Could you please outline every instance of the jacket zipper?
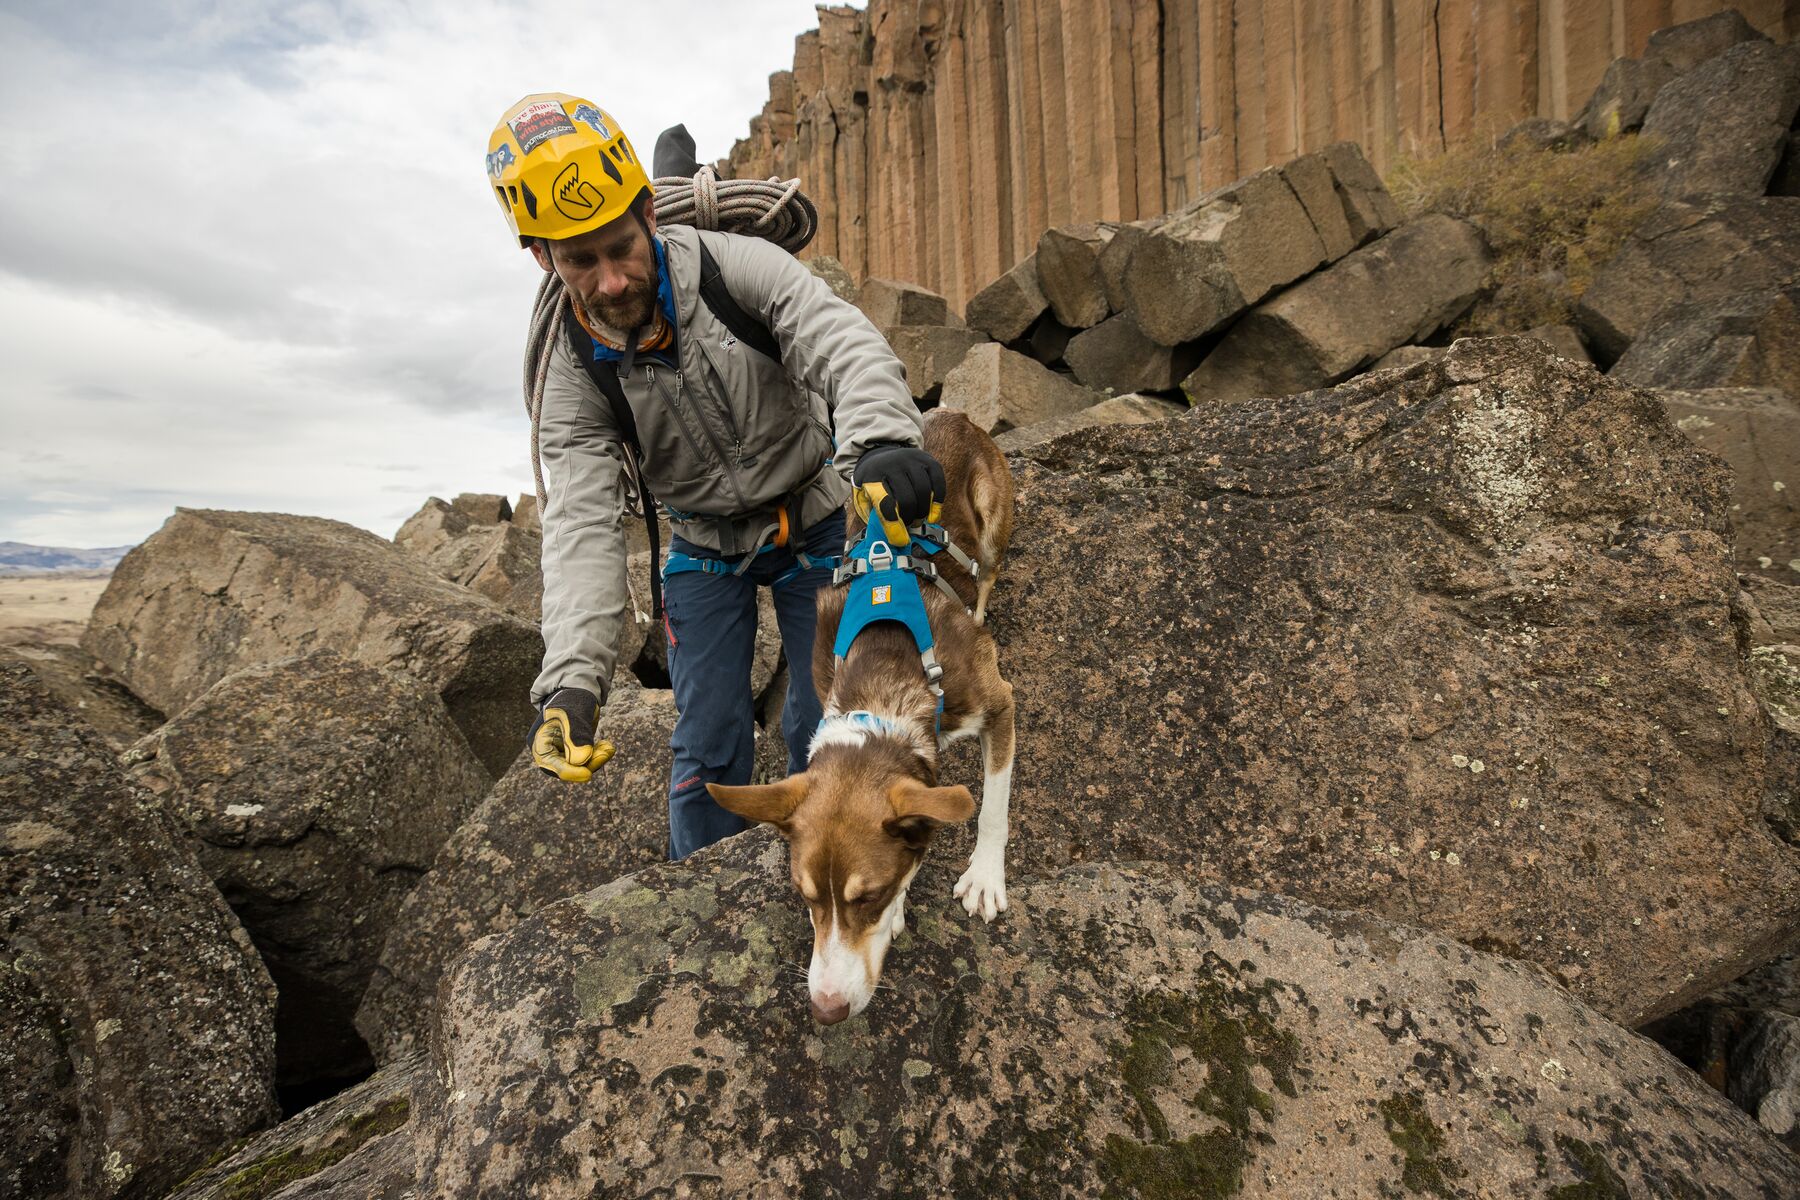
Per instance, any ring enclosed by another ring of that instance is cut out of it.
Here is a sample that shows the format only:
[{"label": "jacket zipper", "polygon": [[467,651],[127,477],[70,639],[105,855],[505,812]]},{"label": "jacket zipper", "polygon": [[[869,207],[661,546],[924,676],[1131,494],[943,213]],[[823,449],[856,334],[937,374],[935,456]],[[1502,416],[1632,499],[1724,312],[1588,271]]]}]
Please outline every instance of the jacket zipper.
[{"label": "jacket zipper", "polygon": [[[739,466],[752,465],[745,463],[743,457],[743,447],[741,434],[737,427],[730,408],[729,396],[722,406],[725,424],[733,439],[734,458]],[[711,367],[714,375],[723,386],[725,377],[721,367],[704,341],[698,343],[702,355]]]}]

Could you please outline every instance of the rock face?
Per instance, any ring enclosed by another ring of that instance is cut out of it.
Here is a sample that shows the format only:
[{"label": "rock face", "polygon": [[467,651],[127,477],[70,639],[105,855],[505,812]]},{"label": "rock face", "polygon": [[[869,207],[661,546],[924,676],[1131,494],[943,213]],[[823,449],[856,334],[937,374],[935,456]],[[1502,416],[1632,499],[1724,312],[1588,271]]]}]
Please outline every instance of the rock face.
[{"label": "rock face", "polygon": [[328,648],[356,661],[408,671],[438,693],[473,750],[492,775],[503,771],[522,744],[532,716],[528,697],[543,651],[537,628],[435,576],[394,544],[344,523],[309,517],[182,508],[120,563],[92,616],[82,645],[149,703],[169,714],[178,712],[231,670]]},{"label": "rock face", "polygon": [[1644,136],[1658,140],[1656,178],[1665,196],[1672,198],[1701,194],[1762,195],[1786,147],[1788,131],[1800,106],[1800,46],[1779,46],[1761,39],[1738,43],[1660,89],[1643,125]]},{"label": "rock face", "polygon": [[44,686],[94,728],[113,750],[121,751],[162,723],[165,717],[131,693],[117,677],[78,646],[60,643],[39,643],[0,648],[0,658],[11,657],[24,662]]},{"label": "rock face", "polygon": [[540,568],[542,533],[535,497],[520,497],[519,507],[510,506],[503,496],[463,494],[452,503],[433,497],[395,533],[395,543],[419,556],[438,576],[462,585],[528,621],[541,621],[542,583]]},{"label": "rock face", "polygon": [[17,660],[0,660],[0,1080],[0,1195],[76,1199],[160,1195],[221,1145],[274,1119],[275,991],[249,940],[160,809],[132,788],[94,734]]},{"label": "rock face", "polygon": [[947,326],[955,324],[944,298],[936,293],[909,283],[876,278],[867,280],[860,288],[856,304],[884,334],[897,326]]},{"label": "rock face", "polygon": [[1492,261],[1479,231],[1472,224],[1439,214],[1429,214],[1398,229],[1258,306],[1233,325],[1182,386],[1195,404],[1295,393],[1343,379],[1400,345],[1415,342],[1447,324],[1467,308],[1483,284]]},{"label": "rock face", "polygon": [[[1127,222],[1182,208],[1216,187],[1346,139],[1359,140],[1384,175],[1403,156],[1424,156],[1530,117],[1573,118],[1621,55],[1691,66],[1742,37],[1743,21],[1718,17],[1657,34],[1671,19],[1739,11],[1759,31],[1783,42],[1800,35],[1800,20],[1787,0],[1692,0],[1613,4],[1493,0],[1480,3],[1319,4],[1304,0],[1156,5],[1144,0],[1072,7],[1057,0],[1009,0],[1005,5],[875,0],[821,11],[818,30],[797,37],[792,69],[771,75],[768,101],[723,165],[726,178],[801,177],[820,211],[815,253],[837,256],[853,276],[910,279],[943,294],[955,308],[1034,251],[1044,230],[1094,222]],[[1645,88],[1638,120],[1655,91]]]},{"label": "rock face", "polygon": [[1199,361],[1199,352],[1162,346],[1147,336],[1129,313],[1120,313],[1070,339],[1064,355],[1077,380],[1095,390],[1123,394],[1144,391],[1163,391],[1175,388]]},{"label": "rock face", "polygon": [[249,1197],[291,1200],[402,1200],[414,1179],[413,1148],[407,1123],[411,1091],[427,1067],[421,1056],[410,1057],[383,1069],[365,1081],[307,1109],[273,1129],[264,1132],[216,1163],[188,1178],[168,1200],[245,1200]]},{"label": "rock face", "polygon": [[1615,363],[1610,374],[1626,382],[1665,388],[1772,387],[1800,396],[1800,286],[1784,290],[1745,293],[1706,303],[1678,301],[1668,306]]},{"label": "rock face", "polygon": [[[1764,732],[1733,636],[1729,474],[1670,425],[1652,394],[1622,387],[1526,338],[1459,342],[1442,361],[1364,377],[1330,391],[1195,413],[1157,425],[1089,431],[1041,447],[1042,465],[1015,463],[1020,518],[989,618],[1022,713],[1013,796],[1035,832],[1010,849],[1011,869],[1029,874],[1092,858],[1214,864],[1236,882],[1339,907],[1368,909],[1542,963],[1613,1018],[1632,1025],[1684,1004],[1777,952],[1800,911],[1800,874],[1761,818]],[[1091,546],[1132,546],[1130,555],[1093,555]]]},{"label": "rock face", "polygon": [[991,342],[973,348],[946,379],[940,407],[965,413],[979,428],[996,433],[1024,427],[1088,408],[1103,398],[1101,394],[1082,387],[1054,373],[1030,359]]},{"label": "rock face", "polygon": [[1787,583],[1800,582],[1800,407],[1782,392],[1764,389],[1725,388],[1693,391],[1668,390],[1659,393],[1670,418],[1689,438],[1729,462],[1733,472],[1732,507],[1738,569],[1745,572],[1758,572]]},{"label": "rock face", "polygon": [[1800,1188],[1800,1161],[1657,1048],[1608,1022],[1530,968],[1387,922],[1195,881],[1181,868],[1081,865],[1015,888],[1011,910],[992,927],[968,921],[949,900],[953,869],[929,859],[879,997],[866,1013],[825,1031],[810,1025],[800,983],[782,970],[810,937],[775,837],[764,831],[734,839],[679,867],[663,867],[554,904],[505,935],[479,944],[450,973],[438,1018],[434,1072],[414,1094],[422,1197],[721,1194],[1344,1197],[1478,1189],[1485,1196],[1604,1195],[1782,1196]]},{"label": "rock face", "polygon": [[1666,203],[1634,230],[1621,249],[1598,272],[1577,306],[1577,319],[1598,362],[1610,367],[1636,341],[1681,303],[1703,309],[1735,301],[1747,295],[1800,286],[1800,197],[1711,197],[1697,201]]},{"label": "rock face", "polygon": [[667,859],[667,793],[675,710],[671,692],[620,688],[601,712],[600,735],[615,744],[617,754],[594,780],[583,784],[565,783],[536,768],[523,755],[443,848],[431,870],[407,896],[394,922],[356,1022],[379,1061],[387,1062],[421,1045],[431,997],[443,968],[473,940],[509,929],[544,905]]},{"label": "rock face", "polygon": [[1099,324],[1111,313],[1100,265],[1100,255],[1116,232],[1117,224],[1100,222],[1046,231],[1037,243],[1036,264],[1039,285],[1059,323],[1074,329],[1085,329]]}]

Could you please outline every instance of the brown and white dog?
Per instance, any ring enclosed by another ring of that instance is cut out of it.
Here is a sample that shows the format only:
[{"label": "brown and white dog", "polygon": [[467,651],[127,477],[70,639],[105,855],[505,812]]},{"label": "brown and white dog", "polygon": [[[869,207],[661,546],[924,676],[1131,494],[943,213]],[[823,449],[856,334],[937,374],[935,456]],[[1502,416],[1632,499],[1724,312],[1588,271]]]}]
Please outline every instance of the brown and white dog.
[{"label": "brown and white dog", "polygon": [[960,413],[936,410],[925,419],[924,446],[944,467],[947,491],[941,520],[952,540],[980,567],[978,580],[941,553],[933,561],[962,598],[959,604],[927,581],[922,588],[945,693],[941,727],[936,734],[936,698],[928,686],[918,648],[908,630],[891,622],[872,625],[859,634],[840,665],[832,654],[847,593],[840,587],[820,592],[813,670],[825,707],[806,772],[770,785],[735,787],[707,784],[718,804],[748,819],[773,824],[789,843],[792,880],[809,905],[815,936],[808,978],[812,1014],[829,1025],[862,1011],[871,999],[891,940],[903,928],[905,896],[937,828],[972,817],[975,803],[966,786],[937,786],[939,748],[962,737],[981,737],[984,783],[975,850],[954,891],[967,911],[989,921],[1006,908],[1004,861],[1014,744],[1012,687],[999,674],[996,643],[982,624],[993,583],[1011,535],[1014,488],[1005,458],[991,438]]}]

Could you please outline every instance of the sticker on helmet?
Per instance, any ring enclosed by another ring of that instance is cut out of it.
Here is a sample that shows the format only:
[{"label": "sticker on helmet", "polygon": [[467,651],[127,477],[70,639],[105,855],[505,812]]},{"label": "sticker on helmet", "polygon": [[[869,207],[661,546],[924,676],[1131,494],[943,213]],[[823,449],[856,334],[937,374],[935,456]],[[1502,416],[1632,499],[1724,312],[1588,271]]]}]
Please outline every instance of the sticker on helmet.
[{"label": "sticker on helmet", "polygon": [[584,221],[594,216],[604,202],[603,194],[593,184],[581,179],[577,163],[571,162],[558,175],[552,189],[555,206],[564,217],[574,221]]},{"label": "sticker on helmet", "polygon": [[509,123],[522,153],[529,154],[538,146],[551,138],[576,133],[574,126],[560,104],[552,102],[539,102],[525,107]]},{"label": "sticker on helmet", "polygon": [[611,140],[613,135],[599,110],[586,103],[577,106],[572,115],[574,120],[587,124],[601,140]]},{"label": "sticker on helmet", "polygon": [[498,178],[504,170],[514,162],[516,158],[510,145],[503,143],[501,146],[489,153],[486,157],[487,172],[491,177]]}]

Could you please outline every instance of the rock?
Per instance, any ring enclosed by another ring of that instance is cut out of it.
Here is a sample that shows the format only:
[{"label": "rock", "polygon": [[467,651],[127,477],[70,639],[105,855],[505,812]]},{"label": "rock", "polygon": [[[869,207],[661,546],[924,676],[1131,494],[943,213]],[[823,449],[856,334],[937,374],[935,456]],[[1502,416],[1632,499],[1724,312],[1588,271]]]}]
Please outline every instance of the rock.
[{"label": "rock", "polygon": [[33,643],[0,647],[0,658],[11,656],[24,663],[57,699],[78,713],[114,751],[121,751],[162,723],[165,716],[138,699],[114,674],[78,646],[62,643]]},{"label": "rock", "polygon": [[872,277],[862,285],[855,303],[878,329],[885,334],[891,329],[903,326],[953,326],[958,324],[942,296],[914,284]]},{"label": "rock", "polygon": [[411,1090],[430,1067],[421,1055],[400,1061],[252,1139],[221,1160],[187,1178],[167,1200],[247,1200],[250,1196],[279,1200],[401,1200],[414,1180],[413,1148],[408,1123]]},{"label": "rock", "polygon": [[436,696],[408,675],[346,660],[331,651],[250,667],[224,678],[127,754],[134,780],[156,794],[188,831],[199,861],[248,930],[280,990],[278,1078],[285,1086],[355,1074],[370,1060],[351,1023],[400,904],[489,786],[489,780]]},{"label": "rock", "polygon": [[1123,306],[1148,336],[1166,346],[1176,346],[1212,331],[1277,288],[1304,275],[1325,261],[1325,248],[1307,212],[1278,168],[1269,168],[1215,192],[1150,231],[1123,225],[1113,238],[1129,247],[1122,278]]},{"label": "rock", "polygon": [[1800,643],[1757,646],[1748,653],[1747,667],[1753,691],[1768,716],[1770,725],[1762,814],[1768,824],[1788,845],[1800,847]]},{"label": "rock", "polygon": [[1740,575],[1740,583],[1756,612],[1751,631],[1752,645],[1800,643],[1800,582],[1782,583],[1761,574],[1749,573]]},{"label": "rock", "polygon": [[1527,149],[1537,151],[1565,151],[1584,144],[1591,139],[1587,130],[1582,125],[1545,117],[1531,117],[1512,126],[1495,143],[1495,150]]},{"label": "rock", "polygon": [[1441,347],[1418,345],[1404,345],[1396,347],[1381,356],[1369,367],[1369,371],[1375,371],[1409,367],[1419,363],[1434,361],[1443,357],[1448,351],[1448,347]]},{"label": "rock", "polygon": [[[636,664],[641,681],[647,688],[669,687],[667,638],[659,628],[645,624],[634,626],[628,619],[621,627],[619,668],[614,679],[620,680],[628,666]],[[751,666],[750,695],[760,696],[768,687],[782,661],[783,651],[777,618],[769,590],[760,587],[756,591],[757,615],[756,637]],[[630,556],[628,571],[640,603],[646,612],[651,607],[648,590],[649,556],[647,551]],[[624,650],[633,644],[638,648],[628,660],[624,655]]]},{"label": "rock", "polygon": [[512,523],[526,530],[537,532],[541,535],[542,529],[541,516],[536,495],[521,494],[513,504],[513,514]]},{"label": "rock", "polygon": [[1334,174],[1324,154],[1314,153],[1297,157],[1281,167],[1281,174],[1301,203],[1323,246],[1325,262],[1334,261],[1356,247],[1364,238],[1353,234]]},{"label": "rock", "polygon": [[1230,329],[1182,385],[1194,404],[1290,394],[1346,378],[1395,347],[1421,339],[1448,324],[1467,308],[1485,282],[1492,259],[1476,226],[1441,214],[1428,214],[1392,232],[1253,309]]},{"label": "rock", "polygon": [[466,515],[473,524],[489,525],[510,521],[512,514],[510,505],[505,496],[494,494],[461,493],[450,503],[453,509]]},{"label": "rock", "polygon": [[1171,218],[1169,214],[1160,214],[1153,217],[1127,223],[1132,232],[1123,238],[1117,237],[1118,229],[1113,230],[1115,235],[1106,242],[1097,256],[1097,264],[1109,310],[1115,313],[1123,311],[1126,305],[1124,278],[1132,249],[1140,239],[1140,235],[1153,231]]},{"label": "rock", "polygon": [[1023,427],[1086,408],[1102,399],[1101,395],[1059,376],[1031,359],[992,343],[975,347],[947,377],[939,407],[964,413],[982,429],[996,433],[1017,427]]},{"label": "rock", "polygon": [[133,790],[100,740],[17,659],[0,659],[0,1080],[0,1195],[77,1199],[160,1195],[220,1146],[274,1119],[275,990],[248,939],[159,806]]},{"label": "rock", "polygon": [[394,535],[394,542],[420,557],[429,559],[445,546],[462,538],[474,524],[467,512],[458,509],[440,498],[430,497],[420,510],[407,520]]},{"label": "rock", "polygon": [[1643,137],[1657,140],[1655,178],[1664,196],[1673,199],[1696,194],[1762,195],[1786,147],[1788,131],[1800,106],[1800,48],[1756,40],[1735,45],[1662,87],[1644,120]]},{"label": "rock", "polygon": [[1573,120],[1573,126],[1594,142],[1641,128],[1655,98],[1662,88],[1676,77],[1677,72],[1664,61],[1654,58],[1616,58],[1609,64],[1600,83],[1584,107]]},{"label": "rock", "polygon": [[1731,609],[1739,588],[1730,560],[1729,473],[1671,426],[1652,394],[1621,386],[1527,338],[1460,340],[1443,360],[1281,400],[1199,408],[1179,421],[1079,432],[1013,461],[1019,518],[988,620],[1022,711],[1013,792],[1035,835],[1013,840],[1009,870],[1030,876],[1076,861],[1150,859],[1227,871],[1235,882],[1342,908],[1365,908],[1546,965],[1580,995],[1629,1026],[1678,1008],[1780,951],[1800,916],[1800,878],[1791,855],[1761,820],[1765,726],[1742,671]]},{"label": "rock", "polygon": [[1023,428],[1007,431],[996,436],[995,441],[1006,453],[1022,452],[1074,431],[1103,425],[1142,424],[1169,419],[1187,413],[1187,407],[1153,396],[1131,394],[1106,399],[1087,408]]},{"label": "rock", "polygon": [[965,314],[966,322],[970,327],[981,330],[998,342],[1009,342],[1021,336],[1048,308],[1048,302],[1038,286],[1035,254],[1025,258],[984,288],[969,301]]},{"label": "rock", "polygon": [[1760,1125],[1795,1150],[1800,1150],[1800,1017],[1764,1011],[1751,1018],[1747,1032],[1737,1043],[1731,1055],[1728,1095],[1745,1110],[1753,1114]]},{"label": "rock", "polygon": [[1702,390],[1663,390],[1658,393],[1670,420],[1696,443],[1722,458],[1733,468],[1732,519],[1738,569],[1746,574],[1760,573],[1782,582],[1800,582],[1800,407],[1782,392],[1767,389],[1727,388]]},{"label": "rock", "polygon": [[858,290],[852,277],[837,258],[823,254],[816,254],[805,260],[805,264],[814,275],[824,280],[834,293],[840,298],[855,304],[858,298]]},{"label": "rock", "polygon": [[963,360],[969,350],[987,340],[984,334],[969,329],[940,326],[898,326],[884,331],[888,344],[903,364],[911,394],[922,409],[935,406],[940,398],[945,377]]},{"label": "rock", "polygon": [[1349,140],[1330,144],[1320,153],[1331,170],[1354,245],[1361,246],[1398,226],[1403,219],[1400,210],[1358,144]]},{"label": "rock", "polygon": [[1022,338],[1008,344],[1007,348],[1026,354],[1045,366],[1055,366],[1063,364],[1068,344],[1078,331],[1057,321],[1052,312],[1046,312],[1036,321]]},{"label": "rock", "polygon": [[1100,254],[1111,241],[1118,224],[1110,222],[1096,222],[1048,230],[1039,238],[1036,254],[1038,283],[1058,322],[1073,329],[1087,329],[1104,321],[1111,313],[1100,265]]},{"label": "rock", "polygon": [[163,527],[122,559],[91,617],[82,645],[148,703],[173,715],[232,670],[328,648],[360,662],[406,670],[434,689],[490,775],[502,772],[521,746],[532,718],[528,695],[543,652],[538,628],[441,579],[390,542],[343,523],[313,517],[179,508]]},{"label": "rock", "polygon": [[1635,229],[1618,252],[1600,268],[1577,305],[1577,321],[1597,362],[1609,367],[1674,306],[1685,303],[1701,310],[1753,293],[1775,291],[1800,285],[1800,197],[1715,197],[1664,204]]},{"label": "rock", "polygon": [[1073,337],[1064,354],[1077,380],[1098,391],[1121,394],[1173,389],[1199,362],[1199,350],[1186,347],[1178,349],[1160,345],[1145,335],[1131,315],[1123,312]]},{"label": "rock", "polygon": [[1542,341],[1560,356],[1575,362],[1591,364],[1591,359],[1577,329],[1573,325],[1555,324],[1545,324],[1527,330],[1521,335]]},{"label": "rock", "polygon": [[1621,356],[1609,373],[1626,382],[1649,386],[1687,389],[1766,386],[1800,396],[1800,287],[1779,291],[1752,292],[1706,304],[1679,302],[1665,309],[1654,322]]},{"label": "rock", "polygon": [[542,549],[541,533],[517,524],[504,523],[494,527],[481,537],[481,551],[469,568],[465,578],[458,580],[471,590],[533,624],[541,621],[543,585],[540,565]]},{"label": "rock", "polygon": [[1736,9],[1725,9],[1706,17],[1653,31],[1648,40],[1644,58],[1662,61],[1677,72],[1685,72],[1712,59],[1742,41],[1765,40]]},{"label": "rock", "polygon": [[553,901],[666,860],[668,841],[667,798],[675,708],[671,693],[621,686],[601,712],[600,735],[615,744],[616,755],[592,781],[580,784],[562,782],[534,766],[524,754],[441,849],[431,870],[404,899],[355,1022],[379,1062],[388,1063],[422,1046],[430,1002],[441,972],[470,942],[506,930]]},{"label": "rock", "polygon": [[1614,1026],[1534,970],[1413,929],[1197,880],[1180,867],[1086,864],[1014,886],[1012,909],[991,927],[967,920],[948,898],[956,865],[928,858],[880,996],[866,1013],[824,1030],[811,1024],[798,981],[782,972],[811,940],[777,840],[764,830],[547,907],[511,932],[478,944],[450,972],[436,1023],[436,1066],[413,1095],[422,1194],[438,1197],[679,1195],[699,1181],[719,1196],[833,1195],[1339,1197],[1436,1193],[1528,1197],[1556,1194],[1774,1196],[1800,1189],[1800,1160],[1651,1043]]}]

